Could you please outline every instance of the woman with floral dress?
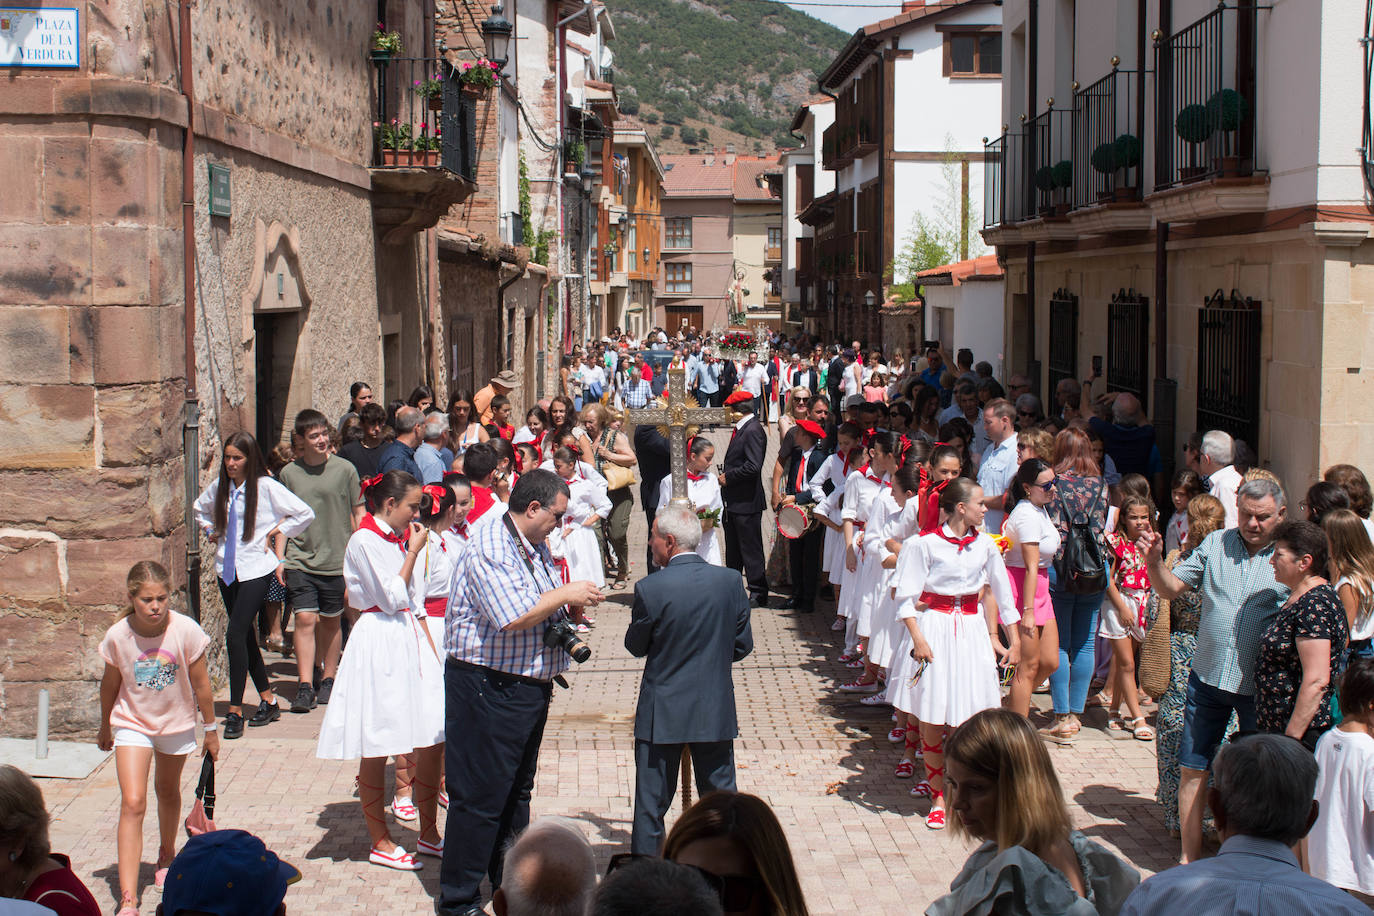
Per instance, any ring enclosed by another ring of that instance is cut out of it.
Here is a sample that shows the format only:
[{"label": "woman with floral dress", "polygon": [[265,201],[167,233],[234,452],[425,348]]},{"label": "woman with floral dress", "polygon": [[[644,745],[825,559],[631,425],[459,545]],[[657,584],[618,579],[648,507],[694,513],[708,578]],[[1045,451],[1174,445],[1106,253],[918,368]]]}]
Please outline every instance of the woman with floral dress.
[{"label": "woman with floral dress", "polygon": [[[1178,803],[1179,765],[1178,756],[1184,724],[1187,681],[1192,668],[1201,612],[1199,592],[1189,589],[1171,601],[1159,603],[1168,605],[1170,653],[1170,671],[1168,687],[1158,699],[1156,738],[1158,779],[1157,800],[1164,809],[1165,826],[1174,838],[1180,835]],[[1166,566],[1171,570],[1209,534],[1225,527],[1225,512],[1221,502],[1208,493],[1192,497],[1186,508],[1188,527],[1184,548],[1172,551],[1166,559]],[[1236,729],[1236,720],[1233,713],[1226,738]]]}]

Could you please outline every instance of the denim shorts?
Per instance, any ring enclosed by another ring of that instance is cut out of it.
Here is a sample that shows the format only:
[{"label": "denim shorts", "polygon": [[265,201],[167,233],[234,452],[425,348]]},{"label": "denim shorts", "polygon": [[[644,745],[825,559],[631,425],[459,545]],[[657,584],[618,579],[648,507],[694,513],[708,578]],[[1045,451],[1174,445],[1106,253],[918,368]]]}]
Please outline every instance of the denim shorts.
[{"label": "denim shorts", "polygon": [[1219,747],[1229,723],[1232,710],[1237,714],[1240,732],[1254,732],[1257,727],[1254,697],[1225,691],[1202,682],[1194,672],[1190,672],[1186,687],[1184,723],[1178,755],[1179,766],[1203,772],[1208,769]]}]

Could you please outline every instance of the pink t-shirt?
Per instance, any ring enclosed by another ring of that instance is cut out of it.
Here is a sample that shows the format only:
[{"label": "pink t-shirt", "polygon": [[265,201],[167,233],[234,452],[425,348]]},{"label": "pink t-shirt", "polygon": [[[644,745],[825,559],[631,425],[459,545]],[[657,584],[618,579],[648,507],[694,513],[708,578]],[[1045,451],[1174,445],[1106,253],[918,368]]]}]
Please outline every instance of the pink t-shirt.
[{"label": "pink t-shirt", "polygon": [[203,656],[209,644],[209,638],[200,626],[188,616],[172,611],[165,631],[158,637],[140,637],[131,627],[127,616],[110,628],[99,646],[99,653],[106,663],[117,668],[121,676],[121,684],[110,718],[112,728],[129,728],[150,736],[175,734],[195,728],[197,707],[189,674],[189,665]]}]

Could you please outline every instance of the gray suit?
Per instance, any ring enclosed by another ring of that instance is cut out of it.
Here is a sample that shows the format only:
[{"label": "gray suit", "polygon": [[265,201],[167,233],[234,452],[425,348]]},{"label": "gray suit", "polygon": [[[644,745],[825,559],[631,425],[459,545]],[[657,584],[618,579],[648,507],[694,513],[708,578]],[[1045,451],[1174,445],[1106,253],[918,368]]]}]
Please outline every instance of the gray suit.
[{"label": "gray suit", "polygon": [[641,580],[636,587],[631,619],[624,644],[635,657],[646,657],[636,716],[636,785],[632,852],[658,854],[663,840],[663,818],[676,792],[678,768],[684,744],[691,750],[699,793],[735,788],[733,740],[738,734],[731,665],[753,651],[749,601],[737,571],[709,564],[693,552],[674,556],[667,566]]}]

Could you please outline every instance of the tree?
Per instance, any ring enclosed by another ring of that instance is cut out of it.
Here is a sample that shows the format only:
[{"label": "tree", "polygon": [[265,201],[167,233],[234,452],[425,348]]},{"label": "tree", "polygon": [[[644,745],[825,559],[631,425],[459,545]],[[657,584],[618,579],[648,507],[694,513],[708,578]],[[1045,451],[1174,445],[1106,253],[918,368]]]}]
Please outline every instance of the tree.
[{"label": "tree", "polygon": [[619,109],[621,113],[633,116],[638,114],[640,110],[640,103],[637,95],[628,92],[619,98]]},{"label": "tree", "polygon": [[903,299],[913,299],[917,293],[915,277],[921,271],[953,262],[963,257],[966,249],[969,259],[987,252],[973,218],[976,211],[973,199],[962,194],[961,163],[954,151],[953,136],[947,136],[945,157],[941,167],[942,193],[935,197],[929,211],[913,213],[911,227],[887,271],[892,283],[892,296]]},{"label": "tree", "polygon": [[682,126],[679,131],[682,142],[689,147],[694,146],[697,142],[697,133],[691,126]]},{"label": "tree", "polygon": [[673,136],[674,128],[670,125],[664,124],[660,130],[660,139],[669,139]]}]

